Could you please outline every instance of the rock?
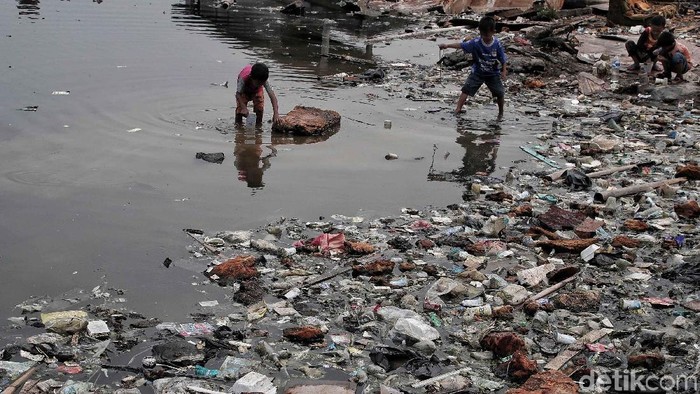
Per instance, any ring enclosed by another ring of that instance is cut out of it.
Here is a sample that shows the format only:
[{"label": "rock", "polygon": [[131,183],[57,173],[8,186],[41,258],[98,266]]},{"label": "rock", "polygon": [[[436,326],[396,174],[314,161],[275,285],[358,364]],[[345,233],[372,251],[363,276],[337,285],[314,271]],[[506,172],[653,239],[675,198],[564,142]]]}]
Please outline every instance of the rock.
[{"label": "rock", "polygon": [[575,381],[560,371],[544,371],[531,376],[523,385],[515,389],[509,389],[506,394],[579,394],[579,386]]},{"label": "rock", "polygon": [[649,354],[644,354],[632,356],[628,356],[628,368],[634,368],[639,367],[648,369],[652,370],[657,369],[663,366],[665,362],[663,355],[658,353],[653,353]]},{"label": "rock", "polygon": [[230,259],[214,267],[209,273],[209,275],[216,275],[223,280],[243,280],[257,277],[259,274],[255,266],[256,262],[256,257],[249,255],[241,255]]},{"label": "rock", "polygon": [[564,293],[557,295],[552,298],[552,301],[555,307],[561,309],[565,309],[571,312],[579,313],[580,312],[595,312],[599,309],[601,302],[601,296],[599,292],[591,290],[579,290],[569,293]]},{"label": "rock", "polygon": [[530,286],[531,287],[538,285],[541,282],[546,279],[548,273],[554,270],[555,266],[552,264],[543,264],[535,267],[519,271],[517,274],[518,279],[521,284]]},{"label": "rock", "polygon": [[588,239],[568,239],[546,240],[537,241],[535,245],[554,250],[560,252],[579,253],[591,245],[595,244],[598,240],[594,238]]},{"label": "rock", "polygon": [[517,207],[511,210],[509,214],[510,215],[518,217],[527,216],[531,216],[532,214],[532,206],[528,204],[524,204]]},{"label": "rock", "polygon": [[507,303],[511,305],[516,305],[521,303],[529,297],[530,292],[522,286],[515,284],[508,284],[507,286],[500,290],[497,294]]},{"label": "rock", "polygon": [[313,107],[297,106],[285,116],[277,123],[272,126],[273,132],[291,133],[295,135],[306,135],[304,136],[325,134],[338,129],[340,125],[341,117],[338,112],[329,110],[323,110]]},{"label": "rock", "polygon": [[395,265],[392,261],[388,260],[382,260],[380,259],[373,262],[361,265],[354,265],[352,268],[354,276],[362,275],[377,276],[389,274],[393,271]]},{"label": "rock", "polygon": [[365,242],[354,242],[348,241],[345,243],[345,247],[348,254],[355,255],[364,255],[374,253],[375,247]]},{"label": "rock", "polygon": [[295,342],[307,344],[312,343],[319,342],[323,341],[324,337],[323,331],[319,328],[312,326],[302,326],[300,327],[295,327],[287,328],[283,330],[283,336],[289,340]]},{"label": "rock", "polygon": [[416,242],[416,246],[420,248],[420,249],[424,249],[426,250],[435,247],[435,242],[429,239],[421,239],[417,241]]},{"label": "rock", "polygon": [[250,372],[239,379],[238,379],[230,389],[229,392],[236,393],[251,393],[276,394],[277,390],[272,381],[272,379],[262,374],[255,372]]},{"label": "rock", "polygon": [[642,231],[646,231],[649,227],[646,223],[640,220],[633,219],[629,219],[624,222],[624,227],[628,229],[628,230],[641,232]]},{"label": "rock", "polygon": [[215,153],[207,153],[199,152],[197,153],[196,154],[196,159],[200,159],[211,163],[221,164],[224,160],[225,156],[223,152]]},{"label": "rock", "polygon": [[269,241],[261,239],[251,240],[251,247],[259,251],[269,253],[275,254],[279,252],[280,247]]},{"label": "rock", "polygon": [[700,216],[700,207],[696,201],[690,201],[683,204],[678,204],[674,206],[674,210],[677,215],[683,218],[692,219],[696,218]]},{"label": "rock", "polygon": [[676,327],[683,329],[688,329],[691,325],[691,321],[688,319],[682,316],[678,316],[673,320],[672,324],[675,328]]},{"label": "rock", "polygon": [[553,230],[573,229],[580,224],[586,219],[586,215],[582,212],[570,211],[562,209],[556,206],[552,206],[548,211],[538,216],[539,221],[547,227]]},{"label": "rock", "polygon": [[524,381],[534,374],[538,373],[537,364],[535,361],[529,359],[525,353],[521,350],[517,350],[512,356],[510,360],[499,365],[499,370],[507,371],[507,375],[517,381]]},{"label": "rock", "polygon": [[693,164],[689,164],[677,170],[675,177],[683,177],[689,180],[700,180],[700,166]]},{"label": "rock", "polygon": [[612,241],[612,246],[616,247],[620,247],[635,248],[639,247],[641,243],[640,241],[626,236],[620,235],[615,237],[614,237]]},{"label": "rock", "polygon": [[46,313],[41,313],[41,321],[47,330],[60,334],[68,335],[82,331],[88,326],[88,315],[85,311],[76,310],[72,311],[65,311]]},{"label": "rock", "polygon": [[503,357],[511,355],[517,351],[525,348],[525,342],[519,335],[513,332],[493,332],[488,334],[483,338],[481,339],[480,344],[483,349],[492,351],[496,357]]},{"label": "rock", "polygon": [[394,336],[398,334],[401,337],[406,337],[411,339],[415,342],[428,341],[433,341],[439,339],[440,335],[438,331],[420,319],[412,318],[399,318],[396,322],[393,328],[390,332],[390,335]]}]

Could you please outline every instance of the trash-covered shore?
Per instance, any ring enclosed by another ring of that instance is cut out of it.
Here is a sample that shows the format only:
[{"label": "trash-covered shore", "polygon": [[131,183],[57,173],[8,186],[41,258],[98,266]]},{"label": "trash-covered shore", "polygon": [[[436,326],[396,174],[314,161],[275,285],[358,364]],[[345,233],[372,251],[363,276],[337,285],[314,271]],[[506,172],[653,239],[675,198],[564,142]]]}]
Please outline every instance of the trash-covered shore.
[{"label": "trash-covered shore", "polygon": [[[606,27],[604,17],[585,16],[557,22],[544,43],[540,26],[501,34],[511,60],[506,110],[552,118],[552,126],[522,148],[531,158],[510,167],[502,179],[483,174],[452,177],[465,185],[463,200],[446,207],[399,208],[391,217],[360,217],[282,218],[259,229],[188,229],[190,260],[176,263],[202,267],[195,286],[224,286],[231,291],[227,299],[203,299],[190,321],[161,321],[122,307],[123,291],[104,285],[70,294],[26,300],[10,323],[22,334],[0,351],[0,386],[10,393],[101,393],[334,392],[446,392],[575,393],[580,391],[619,392],[696,392],[700,361],[697,320],[700,303],[700,257],[698,253],[699,135],[696,74],[684,85],[668,85],[623,72],[611,84],[610,54],[580,51],[581,46],[604,35],[630,34],[630,28]],[[380,92],[443,105],[435,116],[450,117],[467,60],[449,54],[439,65],[381,64],[381,78],[375,81],[338,76],[341,83],[367,85]],[[693,15],[678,19],[678,31],[690,28],[681,39],[698,43]],[[471,105],[493,105],[484,88]],[[464,31],[439,33],[434,38],[462,38]],[[609,39],[613,56],[625,44]],[[643,385],[631,388],[629,377],[643,377]],[[176,269],[168,258],[163,266]]]}]

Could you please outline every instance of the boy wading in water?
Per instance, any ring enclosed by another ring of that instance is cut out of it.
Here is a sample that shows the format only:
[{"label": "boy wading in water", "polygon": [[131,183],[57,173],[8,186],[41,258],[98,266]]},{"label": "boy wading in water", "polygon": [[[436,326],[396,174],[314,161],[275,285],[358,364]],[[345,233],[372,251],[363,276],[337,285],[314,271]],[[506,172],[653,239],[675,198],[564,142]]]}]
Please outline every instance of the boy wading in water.
[{"label": "boy wading in water", "polygon": [[473,59],[472,71],[461,90],[462,92],[458,100],[455,113],[460,115],[463,106],[469,96],[474,96],[484,82],[492,94],[497,100],[499,112],[497,120],[502,120],[504,109],[504,101],[505,91],[502,81],[506,79],[507,73],[505,51],[500,41],[495,37],[496,29],[495,20],[491,17],[483,17],[479,23],[480,37],[464,42],[445,44],[439,44],[440,49],[452,48],[461,49],[466,53],[471,54]]},{"label": "boy wading in water", "polygon": [[249,101],[253,100],[253,107],[256,117],[256,126],[261,126],[264,112],[264,96],[263,89],[268,93],[273,109],[273,123],[279,122],[278,102],[275,94],[268,81],[269,73],[268,67],[262,63],[258,63],[244,67],[238,76],[236,94],[236,100],[237,104],[236,109],[235,124],[243,124],[243,118],[249,116],[247,105]]}]

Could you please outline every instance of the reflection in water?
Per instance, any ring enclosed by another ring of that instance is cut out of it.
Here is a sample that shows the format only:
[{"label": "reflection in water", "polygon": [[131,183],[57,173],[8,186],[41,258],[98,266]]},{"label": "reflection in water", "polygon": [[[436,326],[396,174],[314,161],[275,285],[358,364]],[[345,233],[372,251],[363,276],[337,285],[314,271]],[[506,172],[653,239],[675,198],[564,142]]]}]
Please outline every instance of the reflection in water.
[{"label": "reflection in water", "polygon": [[237,129],[234,140],[235,143],[234,152],[235,159],[234,164],[238,172],[238,179],[247,182],[248,187],[253,188],[261,188],[264,186],[263,179],[263,174],[266,169],[270,168],[270,158],[275,156],[276,150],[273,145],[268,145],[271,151],[269,155],[263,156],[263,134],[261,128],[249,129],[240,125]]},{"label": "reflection in water", "polygon": [[481,125],[481,130],[475,129],[479,125],[469,124],[472,122],[467,121],[463,121],[458,124],[457,130],[460,134],[455,141],[465,149],[465,154],[463,158],[463,167],[457,171],[463,176],[478,175],[490,175],[496,168],[495,164],[500,140],[500,128],[497,123],[489,125]]},{"label": "reflection in water", "polygon": [[202,0],[193,4],[173,4],[172,21],[190,31],[209,35],[222,41],[238,52],[244,50],[284,66],[278,68],[291,78],[299,78],[299,74],[325,75],[345,72],[353,74],[365,71],[366,65],[337,61],[333,61],[333,68],[322,67],[321,47],[323,23],[324,19],[331,19],[335,22],[331,30],[330,45],[330,53],[366,59],[371,59],[372,55],[365,52],[364,38],[386,32],[387,30],[405,27],[405,20],[399,18],[379,19],[361,19],[348,15],[337,6],[335,1],[323,2],[324,6],[314,3],[307,6],[306,16],[285,15],[280,12],[281,8],[292,0],[275,0],[241,1],[225,10],[215,6],[216,2],[212,0]]},{"label": "reflection in water", "polygon": [[246,182],[249,188],[260,189],[264,187],[263,176],[264,171],[271,167],[271,159],[277,156],[277,146],[284,145],[295,145],[310,144],[325,141],[338,131],[338,129],[324,135],[316,136],[295,136],[277,133],[271,134],[263,132],[262,128],[258,127],[248,127],[238,124],[235,128],[234,144],[234,165],[238,172],[238,179]]},{"label": "reflection in water", "polygon": [[[490,176],[496,169],[496,161],[498,150],[500,143],[500,132],[501,128],[498,122],[488,123],[465,118],[459,120],[457,127],[458,136],[456,142],[466,150],[462,160],[463,164],[461,168],[447,172],[443,172],[435,171],[432,164],[428,176],[428,180],[442,181],[468,182],[475,176]],[[437,146],[434,146],[433,159],[434,164]]]},{"label": "reflection in water", "polygon": [[17,0],[17,4],[18,12],[20,16],[27,16],[31,19],[37,19],[40,9],[39,4],[39,0]]}]

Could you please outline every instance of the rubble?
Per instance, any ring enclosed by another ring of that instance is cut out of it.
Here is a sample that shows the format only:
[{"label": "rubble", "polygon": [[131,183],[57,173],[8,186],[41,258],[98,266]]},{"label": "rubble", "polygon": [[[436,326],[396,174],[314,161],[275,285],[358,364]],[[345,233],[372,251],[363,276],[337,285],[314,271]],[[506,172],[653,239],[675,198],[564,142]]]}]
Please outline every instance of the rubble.
[{"label": "rubble", "polygon": [[340,126],[341,117],[339,113],[335,111],[302,106],[296,106],[277,123],[273,124],[272,130],[276,132],[307,136],[318,135],[335,132]]}]

